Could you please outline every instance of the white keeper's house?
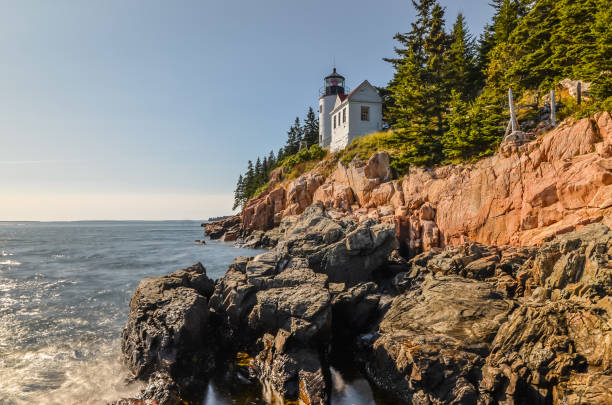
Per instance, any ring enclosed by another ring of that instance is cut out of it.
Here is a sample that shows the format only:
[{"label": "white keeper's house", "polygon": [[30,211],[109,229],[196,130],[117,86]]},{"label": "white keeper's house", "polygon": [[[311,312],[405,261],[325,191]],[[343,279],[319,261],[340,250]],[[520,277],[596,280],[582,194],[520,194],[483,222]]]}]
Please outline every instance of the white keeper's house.
[{"label": "white keeper's house", "polygon": [[345,94],[345,78],[336,72],[336,67],[332,73],[325,78],[325,84],[320,93],[319,104],[319,143],[322,147],[329,148],[333,152],[343,149],[354,139],[382,129],[382,99],[375,88],[366,80],[361,83],[351,93]]}]

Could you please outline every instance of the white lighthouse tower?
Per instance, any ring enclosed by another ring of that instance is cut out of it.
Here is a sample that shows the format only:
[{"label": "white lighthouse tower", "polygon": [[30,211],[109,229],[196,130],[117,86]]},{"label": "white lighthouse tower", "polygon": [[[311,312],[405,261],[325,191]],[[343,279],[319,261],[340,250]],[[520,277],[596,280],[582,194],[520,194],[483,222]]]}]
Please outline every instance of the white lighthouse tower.
[{"label": "white lighthouse tower", "polygon": [[343,96],[345,95],[345,78],[336,72],[336,68],[334,67],[333,72],[324,79],[325,84],[320,93],[319,104],[319,143],[322,147],[326,148],[330,146],[332,138],[332,126],[330,113],[333,109],[338,95]]}]

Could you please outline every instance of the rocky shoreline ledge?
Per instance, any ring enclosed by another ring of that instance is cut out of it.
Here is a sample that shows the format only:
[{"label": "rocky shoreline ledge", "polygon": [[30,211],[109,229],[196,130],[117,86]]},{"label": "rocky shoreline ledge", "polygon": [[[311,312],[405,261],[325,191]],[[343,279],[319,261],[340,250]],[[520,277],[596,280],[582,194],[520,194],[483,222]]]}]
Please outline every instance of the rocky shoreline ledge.
[{"label": "rocky shoreline ledge", "polygon": [[592,118],[566,122],[538,138],[503,142],[497,155],[469,164],[414,170],[401,179],[394,178],[387,152],[376,153],[366,162],[339,163],[330,174],[320,170],[327,162],[292,181],[282,181],[282,173],[274,173],[264,194],[247,202],[241,214],[203,225],[208,237],[269,250],[252,258],[237,257],[222,279],[211,281],[200,263],[167,276],[144,279],[135,291],[122,341],[122,353],[134,377],[148,383],[138,399],[123,399],[114,404],[175,405],[199,397],[208,379],[229,363],[231,371],[260,384],[266,401],[277,404],[328,405],[332,386],[330,360],[340,352],[348,352],[372,385],[392,396],[396,404],[548,404],[565,405],[612,404],[612,230],[612,116],[605,111]]},{"label": "rocky shoreline ledge", "polygon": [[178,404],[203,387],[223,357],[237,360],[254,380],[259,381],[268,402],[284,404],[328,404],[331,385],[329,358],[338,347],[352,350],[363,372],[373,385],[397,398],[398,403],[429,404],[603,404],[612,402],[612,231],[604,224],[590,224],[535,247],[497,246],[469,243],[443,249],[435,248],[405,260],[398,254],[395,225],[372,220],[358,222],[314,204],[299,216],[289,218],[265,236],[275,247],[253,258],[238,257],[222,278],[213,283],[200,263],[163,277],[143,279],[133,296],[121,346],[128,366],[137,378],[149,382],[139,399],[122,399],[115,404]]}]

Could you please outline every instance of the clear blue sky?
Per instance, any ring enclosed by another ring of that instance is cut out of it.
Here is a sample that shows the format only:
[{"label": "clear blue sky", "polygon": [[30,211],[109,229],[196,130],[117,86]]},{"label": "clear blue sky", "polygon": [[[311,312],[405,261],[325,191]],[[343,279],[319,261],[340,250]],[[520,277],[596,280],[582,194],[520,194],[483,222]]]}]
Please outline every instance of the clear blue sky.
[{"label": "clear blue sky", "polygon": [[[375,85],[384,85],[392,76],[392,68],[381,58],[393,55],[393,33],[407,31],[414,14],[409,0],[385,0],[377,2],[357,0],[320,1],[316,0],[209,1],[107,0],[94,1],[2,0],[0,18],[0,220],[115,219],[197,219],[229,213],[236,177],[245,170],[246,161],[275,150],[284,143],[287,129],[297,114],[303,117],[309,105],[315,107],[324,76],[331,71],[333,60],[351,88],[366,78]],[[459,10],[464,13],[472,32],[478,35],[493,13],[486,0],[444,1],[449,27]]]}]

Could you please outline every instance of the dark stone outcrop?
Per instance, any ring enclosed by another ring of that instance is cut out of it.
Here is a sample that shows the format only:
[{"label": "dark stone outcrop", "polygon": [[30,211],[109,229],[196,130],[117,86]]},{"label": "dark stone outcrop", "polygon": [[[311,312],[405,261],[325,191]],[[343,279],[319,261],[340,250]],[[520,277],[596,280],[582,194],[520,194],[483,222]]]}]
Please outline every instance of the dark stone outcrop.
[{"label": "dark stone outcrop", "polygon": [[379,337],[373,342],[371,358],[366,368],[371,378],[379,385],[387,390],[397,392],[401,398],[415,404],[444,403],[469,403],[477,398],[479,368],[483,365],[489,349],[488,345],[493,339],[497,330],[515,305],[512,301],[503,299],[490,284],[454,276],[435,276],[429,275],[418,289],[406,292],[396,297],[381,322],[378,331]]},{"label": "dark stone outcrop", "polygon": [[[134,293],[130,305],[130,312],[125,330],[122,335],[121,349],[128,367],[137,379],[150,379],[148,391],[154,391],[155,386],[175,387],[176,383],[166,384],[169,379],[179,379],[182,383],[190,380],[195,376],[210,372],[214,365],[214,336],[210,326],[210,312],[208,306],[208,298],[214,289],[214,283],[207,276],[203,266],[199,263],[162,277],[152,277],[142,280]],[[162,404],[173,404],[171,399],[154,398],[152,394],[142,399],[156,399]]]},{"label": "dark stone outcrop", "polygon": [[360,341],[370,353],[365,362],[365,368],[375,384],[414,404],[448,403],[478,404],[605,404],[612,401],[612,348],[612,307],[610,297],[612,270],[612,233],[605,225],[595,224],[561,236],[537,248],[491,247],[469,244],[439,252],[424,253],[411,260],[412,270],[395,275],[394,286],[399,293],[374,333],[364,334]]},{"label": "dark stone outcrop", "polygon": [[[307,260],[294,259],[289,261],[274,252],[267,252],[252,259],[238,258],[223,278],[218,281],[210,302],[211,308],[222,318],[222,334],[236,346],[244,348],[256,354],[251,372],[262,384],[267,397],[291,400],[308,397],[312,404],[325,404],[329,387],[329,380],[324,373],[328,346],[331,338],[331,298],[326,275],[316,273],[307,267]],[[257,345],[252,343],[258,339]]]},{"label": "dark stone outcrop", "polygon": [[225,275],[213,285],[200,264],[167,276],[143,280],[134,295],[122,345],[127,364],[138,378],[150,380],[139,400],[174,405],[178,394],[191,382],[203,380],[213,364],[213,353],[248,352],[251,377],[262,384],[265,399],[320,405],[328,404],[331,390],[330,349],[340,346],[351,351],[372,383],[395,398],[397,403],[426,404],[603,404],[612,402],[612,232],[604,225],[592,224],[535,247],[498,247],[469,243],[445,249],[432,249],[408,260],[398,255],[390,225],[368,220],[360,223],[335,216],[315,204],[299,216],[285,218],[280,226],[256,237],[274,240],[274,248],[253,258],[237,258]]},{"label": "dark stone outcrop", "polygon": [[298,401],[303,404],[326,405],[329,399],[329,392],[331,388],[328,367],[325,361],[326,357],[314,350],[296,342],[290,332],[280,329],[275,336],[266,333],[258,342],[263,348],[255,358],[252,371],[261,382],[265,399],[271,403],[286,403],[283,401]]},{"label": "dark stone outcrop", "polygon": [[243,236],[242,221],[242,217],[238,215],[230,217],[218,221],[203,223],[202,225],[205,230],[205,234],[212,239],[221,239],[225,241],[232,242]]},{"label": "dark stone outcrop", "polygon": [[318,272],[326,274],[331,282],[343,282],[349,284],[355,284],[370,279],[373,272],[382,266],[396,246],[395,237],[395,228],[393,224],[378,223],[372,220],[359,223],[346,218],[334,219],[327,213],[321,204],[312,204],[287,230],[275,248],[276,251],[288,257],[307,258],[309,266]]}]

